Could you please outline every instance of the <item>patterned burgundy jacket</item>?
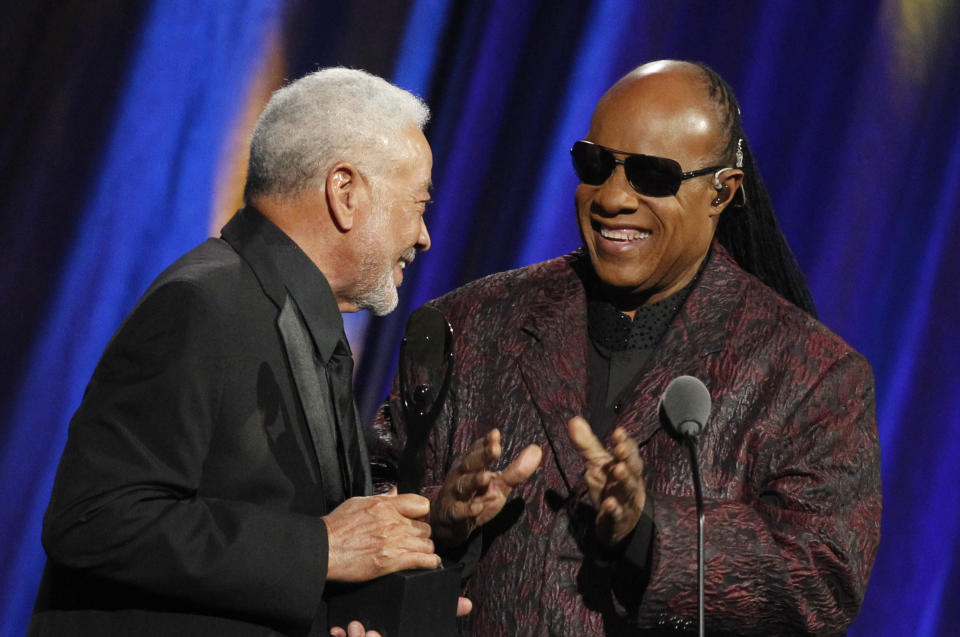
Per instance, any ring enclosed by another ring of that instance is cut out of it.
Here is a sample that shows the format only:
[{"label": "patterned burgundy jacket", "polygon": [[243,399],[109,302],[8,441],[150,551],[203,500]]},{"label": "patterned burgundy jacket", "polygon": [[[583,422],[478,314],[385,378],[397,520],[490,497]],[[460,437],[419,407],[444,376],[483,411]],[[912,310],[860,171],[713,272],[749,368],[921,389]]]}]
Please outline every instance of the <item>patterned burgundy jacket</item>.
[{"label": "patterned burgundy jacket", "polygon": [[[695,629],[697,613],[697,525],[689,453],[658,423],[658,399],[671,379],[686,373],[704,381],[714,401],[708,426],[697,441],[706,510],[706,625],[708,634],[764,635],[843,634],[860,607],[879,542],[881,507],[879,452],[872,373],[866,360],[825,327],[743,271],[717,243],[702,275],[615,420],[640,444],[646,487],[654,505],[655,533],[647,576],[624,560],[602,555],[591,535],[595,514],[586,495],[582,462],[569,442],[565,423],[586,407],[588,339],[584,280],[590,264],[581,252],[475,281],[433,302],[448,317],[455,334],[455,369],[447,403],[431,435],[426,454],[425,493],[434,493],[453,461],[492,427],[503,433],[502,467],[531,442],[543,447],[543,461],[534,476],[515,491],[502,513],[481,530],[483,555],[465,587],[475,609],[460,625],[465,635],[608,635],[667,634]],[[382,439],[400,445],[406,439],[396,390],[375,423]]]}]

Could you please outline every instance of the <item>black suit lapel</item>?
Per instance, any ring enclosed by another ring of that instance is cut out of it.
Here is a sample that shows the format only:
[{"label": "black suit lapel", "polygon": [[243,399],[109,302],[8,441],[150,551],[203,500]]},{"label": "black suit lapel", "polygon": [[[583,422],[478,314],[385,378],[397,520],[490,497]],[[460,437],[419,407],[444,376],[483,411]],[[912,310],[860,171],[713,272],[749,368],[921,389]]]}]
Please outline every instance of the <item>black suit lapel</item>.
[{"label": "black suit lapel", "polygon": [[331,401],[327,398],[329,382],[323,366],[317,365],[313,345],[299,311],[291,297],[287,296],[278,318],[277,323],[286,351],[294,381],[308,427],[321,474],[323,491],[329,506],[334,506],[345,499],[345,490],[341,475],[337,442],[334,435],[336,419],[332,409]]},{"label": "black suit lapel", "polygon": [[[290,370],[315,452],[324,492],[333,507],[350,494],[359,495],[372,492],[367,452],[354,405],[349,405],[351,413],[339,418],[329,398],[329,381],[325,368],[315,353],[330,359],[337,342],[319,341],[320,327],[306,318],[289,292],[276,262],[276,250],[289,248],[293,243],[284,233],[254,209],[247,208],[238,212],[222,231],[222,236],[250,266],[265,293],[278,309],[277,325],[290,363]],[[345,485],[341,476],[336,431],[337,423],[356,432],[341,431],[341,439],[351,441],[352,453],[361,459],[349,473],[357,473],[350,481],[353,485]]]}]

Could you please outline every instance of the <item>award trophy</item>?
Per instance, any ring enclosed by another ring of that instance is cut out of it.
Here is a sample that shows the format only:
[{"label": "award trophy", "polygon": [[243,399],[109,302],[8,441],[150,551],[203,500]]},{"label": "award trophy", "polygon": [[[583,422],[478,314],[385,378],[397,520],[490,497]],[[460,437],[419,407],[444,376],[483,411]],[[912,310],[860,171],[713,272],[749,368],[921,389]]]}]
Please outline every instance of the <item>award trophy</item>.
[{"label": "award trophy", "polygon": [[[444,566],[431,570],[410,570],[394,573],[365,583],[340,587],[340,592],[328,600],[327,625],[345,627],[350,621],[357,620],[363,622],[365,630],[376,630],[384,637],[411,637],[425,635],[444,637],[456,635],[456,612],[460,581],[460,566]],[[398,488],[401,493],[419,493],[424,469],[424,449],[431,429],[442,408],[449,387],[453,360],[452,329],[443,314],[433,307],[423,306],[412,313],[408,319],[400,351],[399,373],[401,398],[407,434],[407,440],[397,466]]]}]

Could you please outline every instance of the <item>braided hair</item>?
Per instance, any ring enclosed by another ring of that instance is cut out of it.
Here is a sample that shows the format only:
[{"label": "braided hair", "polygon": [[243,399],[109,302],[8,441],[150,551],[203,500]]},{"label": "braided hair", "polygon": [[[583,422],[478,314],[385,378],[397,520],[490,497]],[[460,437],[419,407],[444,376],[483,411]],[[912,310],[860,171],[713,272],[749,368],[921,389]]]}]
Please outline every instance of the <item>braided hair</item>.
[{"label": "braided hair", "polygon": [[[785,298],[813,316],[817,315],[814,302],[805,278],[777,222],[771,201],[744,133],[739,105],[731,86],[714,71],[703,63],[693,62],[704,78],[709,96],[719,111],[719,123],[727,141],[719,160],[734,165],[738,158],[738,152],[742,152],[742,167],[745,174],[740,193],[720,216],[715,236],[742,268],[754,275]],[[743,200],[742,206],[737,204],[737,200]]]}]

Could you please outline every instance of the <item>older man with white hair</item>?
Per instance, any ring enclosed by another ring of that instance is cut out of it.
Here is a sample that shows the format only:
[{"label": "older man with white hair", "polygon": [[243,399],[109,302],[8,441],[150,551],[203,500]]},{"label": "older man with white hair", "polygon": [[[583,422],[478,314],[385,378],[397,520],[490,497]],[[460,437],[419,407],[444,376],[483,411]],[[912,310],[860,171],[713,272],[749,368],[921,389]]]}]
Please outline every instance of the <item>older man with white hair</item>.
[{"label": "older man with white hair", "polygon": [[369,463],[351,389],[352,360],[340,313],[368,309],[379,315],[394,310],[404,267],[431,244],[422,214],[430,198],[432,155],[422,130],[430,112],[417,97],[363,71],[337,68],[317,71],[275,92],[262,115],[252,138],[245,204],[221,232],[179,259],[157,278],[113,337],[97,367],[72,422],[42,531],[48,562],[31,629],[31,634],[120,635],[230,635],[305,634],[312,624],[326,630],[324,595],[329,582],[360,582],[399,570],[439,566],[425,517],[430,503],[417,494],[372,496]]}]

